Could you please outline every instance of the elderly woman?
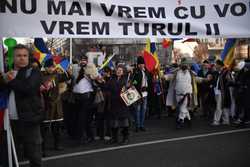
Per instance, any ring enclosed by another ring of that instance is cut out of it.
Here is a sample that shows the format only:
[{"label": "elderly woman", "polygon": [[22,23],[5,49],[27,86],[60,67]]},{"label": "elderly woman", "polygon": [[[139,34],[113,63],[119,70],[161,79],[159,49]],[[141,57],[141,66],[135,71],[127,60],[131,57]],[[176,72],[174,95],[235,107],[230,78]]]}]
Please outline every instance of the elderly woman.
[{"label": "elderly woman", "polygon": [[129,116],[129,112],[128,108],[122,99],[120,95],[126,88],[127,80],[124,74],[124,67],[120,65],[119,65],[116,70],[116,74],[111,80],[108,84],[108,86],[110,93],[110,108],[111,118],[112,136],[111,143],[114,144],[114,143],[118,143],[118,134],[120,128],[122,131],[123,139],[121,144],[127,144],[129,141]]}]

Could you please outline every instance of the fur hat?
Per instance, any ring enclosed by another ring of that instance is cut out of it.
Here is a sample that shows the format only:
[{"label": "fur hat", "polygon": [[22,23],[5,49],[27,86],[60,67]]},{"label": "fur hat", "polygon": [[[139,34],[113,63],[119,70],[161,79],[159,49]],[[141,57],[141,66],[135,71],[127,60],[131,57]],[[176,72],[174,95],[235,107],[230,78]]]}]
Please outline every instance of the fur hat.
[{"label": "fur hat", "polygon": [[209,64],[209,61],[208,60],[204,60],[203,63],[204,64]]},{"label": "fur hat", "polygon": [[88,57],[86,55],[82,55],[81,58],[81,60],[88,60]]},{"label": "fur hat", "polygon": [[137,64],[145,64],[144,58],[141,56],[140,55],[137,59]]},{"label": "fur hat", "polygon": [[216,59],[216,64],[222,66],[224,66],[224,62],[223,61],[218,59],[217,61]]},{"label": "fur hat", "polygon": [[54,62],[53,59],[49,59],[45,61],[44,66],[46,68],[54,66]]},{"label": "fur hat", "polygon": [[181,60],[181,64],[184,65],[191,65],[195,63],[193,59],[191,58],[193,57],[183,57]]},{"label": "fur hat", "polygon": [[89,76],[92,80],[93,79],[97,78],[99,74],[98,75],[98,71],[95,65],[90,63],[88,64],[87,65],[84,69],[85,71],[85,75]]}]

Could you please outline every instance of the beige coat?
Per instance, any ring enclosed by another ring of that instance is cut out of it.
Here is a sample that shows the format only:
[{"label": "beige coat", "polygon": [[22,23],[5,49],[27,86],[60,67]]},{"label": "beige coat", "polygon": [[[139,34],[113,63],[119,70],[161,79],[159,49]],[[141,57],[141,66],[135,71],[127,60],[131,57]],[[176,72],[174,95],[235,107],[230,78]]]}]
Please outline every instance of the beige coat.
[{"label": "beige coat", "polygon": [[[169,74],[164,76],[164,79],[170,81],[166,102],[166,105],[169,106],[176,107],[176,94],[175,90],[176,80],[177,71],[173,74]],[[198,83],[203,81],[203,79],[199,77],[196,77],[194,73],[191,70],[190,73],[192,77],[192,84],[193,90],[192,97],[191,108],[196,108],[194,107],[198,106],[198,100],[197,93],[198,95],[197,86],[197,81]]]}]

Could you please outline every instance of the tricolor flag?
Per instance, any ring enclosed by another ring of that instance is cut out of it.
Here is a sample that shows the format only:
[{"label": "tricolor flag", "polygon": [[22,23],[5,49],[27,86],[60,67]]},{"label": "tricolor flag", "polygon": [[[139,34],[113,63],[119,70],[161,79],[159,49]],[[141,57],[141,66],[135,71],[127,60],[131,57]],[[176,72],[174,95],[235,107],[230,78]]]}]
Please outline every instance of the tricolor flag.
[{"label": "tricolor flag", "polygon": [[237,44],[237,40],[232,38],[228,39],[227,39],[224,49],[221,54],[221,58],[224,63],[226,66],[230,66],[232,63],[234,59],[235,48]]},{"label": "tricolor flag", "polygon": [[70,64],[69,60],[67,60],[66,58],[64,59],[58,64],[57,63],[57,67],[61,69],[65,72],[68,70]]},{"label": "tricolor flag", "polygon": [[8,98],[7,93],[4,92],[0,92],[0,129],[2,129],[4,120],[4,114],[6,107],[7,109],[7,104]]},{"label": "tricolor flag", "polygon": [[111,69],[114,69],[114,65],[112,61],[110,61],[107,66]]},{"label": "tricolor flag", "polygon": [[153,72],[154,70],[159,69],[160,65],[158,57],[156,50],[156,43],[154,42],[151,43],[149,37],[146,42],[146,46],[144,51],[143,54],[144,59],[146,67],[149,72]]},{"label": "tricolor flag", "polygon": [[58,55],[53,55],[52,58],[55,64],[59,64],[63,61],[63,57]]},{"label": "tricolor flag", "polygon": [[103,63],[100,67],[99,70],[102,70],[105,66],[109,65],[111,61],[116,54],[114,53],[113,55],[108,57]]},{"label": "tricolor flag", "polygon": [[47,47],[43,39],[41,38],[35,38],[34,43],[34,50],[35,48],[34,54],[34,58],[38,60],[41,64],[47,60],[52,58],[52,56]]},{"label": "tricolor flag", "polygon": [[162,43],[162,47],[165,48],[169,48],[171,45],[173,41],[170,39],[165,39],[167,38],[163,39]]},{"label": "tricolor flag", "polygon": [[200,64],[195,63],[193,65],[192,63],[191,70],[197,74],[198,74],[201,69],[202,68],[198,65]]}]

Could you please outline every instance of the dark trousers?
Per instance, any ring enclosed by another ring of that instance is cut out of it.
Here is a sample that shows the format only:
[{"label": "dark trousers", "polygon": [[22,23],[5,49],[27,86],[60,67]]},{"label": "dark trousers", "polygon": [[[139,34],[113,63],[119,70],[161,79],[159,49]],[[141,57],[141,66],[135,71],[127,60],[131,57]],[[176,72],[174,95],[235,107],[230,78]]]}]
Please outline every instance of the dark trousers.
[{"label": "dark trousers", "polygon": [[7,132],[2,129],[0,131],[0,166],[5,167],[9,166],[8,165],[8,155],[6,136],[7,138]]},{"label": "dark trousers", "polygon": [[48,142],[48,140],[47,140],[49,136],[48,137],[48,132],[52,131],[53,138],[54,148],[57,149],[61,144],[61,138],[62,134],[61,136],[62,131],[63,123],[62,121],[56,121],[58,122],[54,122],[42,123],[41,128],[42,144],[42,151],[45,156],[46,150],[46,145]]},{"label": "dark trousers", "polygon": [[87,139],[93,139],[93,133],[91,128],[91,124],[93,120],[93,103],[92,105],[93,100],[92,95],[88,94],[77,94],[77,99],[76,103],[77,109],[76,107],[77,117],[76,123],[77,135],[77,139],[80,140],[84,137],[84,133],[85,134]]},{"label": "dark trousers", "polygon": [[119,129],[121,130],[121,135],[122,133],[123,140],[125,140],[129,138],[129,128],[127,127],[120,127],[122,128],[117,127],[116,128],[112,128],[112,140],[117,141],[118,141]]},{"label": "dark trousers", "polygon": [[17,152],[17,153],[19,156],[23,150],[23,152],[25,157],[29,160],[30,164],[30,167],[40,167],[42,166],[42,162],[41,157],[42,157],[41,144],[41,140],[40,125],[24,125],[18,121],[12,121],[11,124],[14,138]]},{"label": "dark trousers", "polygon": [[160,95],[158,95],[154,93],[155,94],[151,94],[151,95],[148,99],[148,103],[149,111],[148,115],[149,117],[152,116],[158,116],[156,117],[161,118],[162,113],[164,104],[163,103],[164,100],[162,99],[164,98],[162,94]]},{"label": "dark trousers", "polygon": [[68,103],[67,101],[63,101],[63,108],[64,124],[65,128],[67,132],[70,137],[75,138],[77,135],[77,130],[75,124],[77,120],[77,108],[75,103]]},{"label": "dark trousers", "polygon": [[243,123],[248,121],[249,119],[249,114],[250,108],[248,104],[246,103],[236,103],[236,116],[235,114],[236,119],[240,118],[241,119]]},{"label": "dark trousers", "polygon": [[245,109],[244,112],[243,121],[242,119],[243,123],[244,123],[248,121],[249,119],[249,112],[250,108],[249,107]]},{"label": "dark trousers", "polygon": [[105,136],[110,136],[111,138],[111,125],[110,118],[107,113],[103,112],[97,112],[96,115],[96,130],[97,136],[101,137],[102,138],[103,138],[105,134]]},{"label": "dark trousers", "polygon": [[213,97],[211,96],[209,96],[205,101],[203,110],[205,115],[204,116],[209,120],[213,120],[214,112],[216,108],[216,103],[213,95]]}]

